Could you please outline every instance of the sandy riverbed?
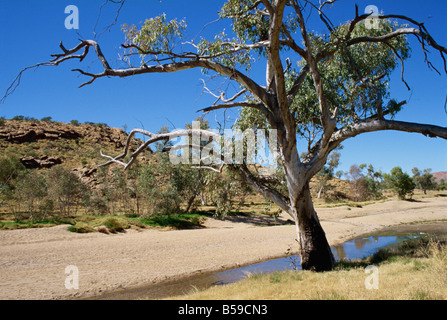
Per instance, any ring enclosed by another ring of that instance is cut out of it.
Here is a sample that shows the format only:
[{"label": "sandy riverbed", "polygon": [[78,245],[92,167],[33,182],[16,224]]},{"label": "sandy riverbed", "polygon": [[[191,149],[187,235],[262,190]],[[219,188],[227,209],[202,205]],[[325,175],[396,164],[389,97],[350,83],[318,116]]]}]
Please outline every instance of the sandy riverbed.
[{"label": "sandy riverbed", "polygon": [[[140,230],[130,230],[123,234],[106,235],[101,233],[85,234],[76,234],[67,231],[67,226],[58,226],[53,228],[0,231],[0,299],[63,299],[84,298],[119,289],[138,287],[162,281],[204,272],[219,270],[283,256],[288,248],[295,248],[295,225],[270,225],[272,220],[255,221],[248,218],[246,220],[226,221],[208,219],[203,229],[172,231],[163,231],[150,229]],[[408,223],[447,220],[447,197],[421,199],[417,202],[393,201],[369,205],[362,208],[317,208],[319,216],[331,245],[339,244],[347,240],[391,226],[395,226]],[[65,271],[67,266],[76,266],[79,273],[79,289],[67,289],[64,284],[68,275]],[[283,216],[279,221],[284,221],[289,217]]]}]

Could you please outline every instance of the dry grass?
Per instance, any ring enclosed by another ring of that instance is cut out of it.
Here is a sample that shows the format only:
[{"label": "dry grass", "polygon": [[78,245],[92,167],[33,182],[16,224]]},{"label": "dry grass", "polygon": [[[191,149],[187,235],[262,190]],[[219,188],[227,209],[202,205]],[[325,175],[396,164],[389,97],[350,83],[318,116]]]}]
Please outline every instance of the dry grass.
[{"label": "dry grass", "polygon": [[[447,299],[447,246],[441,246],[438,242],[428,241],[414,249],[413,247],[406,248],[404,253],[384,251],[373,257],[360,261],[340,265],[336,271],[317,273],[308,271],[300,272],[289,271],[258,275],[253,275],[240,282],[223,286],[217,286],[201,292],[193,292],[189,295],[176,298],[197,300],[204,299],[215,300],[226,299],[293,300],[330,300],[334,299],[353,300],[404,300]],[[365,272],[365,267],[376,260],[384,260],[376,264],[378,272],[378,289],[366,289],[365,281],[371,274]]]}]

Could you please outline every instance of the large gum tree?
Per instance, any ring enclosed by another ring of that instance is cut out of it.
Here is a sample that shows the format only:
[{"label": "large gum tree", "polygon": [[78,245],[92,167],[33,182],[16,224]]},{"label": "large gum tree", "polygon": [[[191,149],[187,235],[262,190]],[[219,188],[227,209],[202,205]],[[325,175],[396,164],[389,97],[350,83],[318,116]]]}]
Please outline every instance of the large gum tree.
[{"label": "large gum tree", "polygon": [[[226,166],[237,171],[244,180],[254,189],[288,213],[296,223],[301,257],[302,268],[317,271],[330,270],[334,265],[334,258],[312,202],[309,186],[310,179],[323,168],[330,153],[344,141],[363,133],[384,130],[393,130],[418,133],[431,137],[447,138],[447,128],[426,124],[403,122],[392,119],[407,103],[391,99],[389,91],[390,74],[399,66],[403,69],[404,62],[410,55],[408,37],[414,37],[419,41],[429,67],[434,67],[428,59],[428,48],[438,52],[444,61],[443,67],[447,73],[445,56],[447,49],[436,42],[423,24],[401,14],[386,15],[362,14],[354,4],[351,19],[340,25],[334,25],[329,18],[331,9],[337,6],[338,0],[317,1],[305,0],[227,0],[218,12],[219,18],[228,20],[232,27],[229,35],[224,30],[211,39],[190,40],[184,38],[186,22],[182,20],[168,20],[165,15],[149,18],[140,26],[126,25],[122,27],[127,40],[122,46],[127,54],[121,56],[128,66],[114,69],[103,54],[99,44],[93,40],[81,40],[77,46],[69,49],[60,44],[61,52],[53,55],[53,59],[43,65],[57,65],[76,58],[81,62],[89,54],[97,55],[103,71],[92,74],[79,68],[74,70],[89,78],[82,86],[89,85],[99,78],[122,77],[179,72],[186,69],[199,68],[207,75],[225,77],[239,89],[234,92],[215,92],[216,102],[201,111],[206,112],[239,107],[238,128],[267,128],[276,130],[279,159],[285,182],[280,188],[268,177],[258,175],[245,164],[226,162]],[[117,163],[127,168],[143,150],[150,150],[150,145],[177,137],[198,134],[207,139],[217,134],[197,127],[159,134],[135,128],[129,135],[129,141],[137,132],[147,135],[148,139],[139,149],[129,155],[128,145],[122,154],[117,156],[103,155],[109,159],[105,164]],[[266,76],[258,79],[249,76],[248,70],[256,64],[263,64]],[[315,33],[307,21],[315,21],[314,17],[324,24],[326,31]],[[305,150],[298,150],[298,141],[307,140]],[[203,148],[203,144],[190,145],[180,147]]]}]

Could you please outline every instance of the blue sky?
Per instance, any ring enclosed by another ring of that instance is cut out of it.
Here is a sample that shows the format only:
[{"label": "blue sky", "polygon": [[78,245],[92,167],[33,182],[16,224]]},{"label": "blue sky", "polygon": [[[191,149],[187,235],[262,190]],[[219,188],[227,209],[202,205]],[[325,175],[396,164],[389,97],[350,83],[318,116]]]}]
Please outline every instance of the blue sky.
[{"label": "blue sky", "polygon": [[[18,115],[40,118],[50,116],[57,121],[68,122],[72,120],[102,122],[114,127],[141,128],[156,132],[163,124],[170,127],[183,128],[198,116],[196,110],[211,105],[213,98],[202,93],[201,70],[190,70],[172,74],[155,74],[122,79],[99,79],[89,86],[78,88],[87,79],[69,70],[81,67],[92,72],[100,71],[100,66],[93,56],[80,64],[76,62],[64,64],[58,67],[44,67],[26,72],[18,89],[0,105],[0,115],[8,118]],[[221,7],[222,1],[190,0],[186,1],[172,0],[128,0],[122,9],[117,23],[108,31],[101,33],[115,17],[117,5],[104,6],[99,17],[100,6],[105,0],[43,0],[39,1],[21,0],[10,1],[0,0],[0,42],[2,46],[0,53],[0,90],[1,96],[23,67],[46,61],[51,54],[59,52],[59,41],[63,41],[65,47],[70,48],[78,43],[78,38],[94,38],[94,27],[97,22],[96,34],[103,51],[112,66],[119,66],[118,57],[124,37],[119,27],[124,23],[137,25],[147,18],[166,12],[168,19],[186,19],[188,27],[185,39],[194,38],[201,30],[203,26],[217,18],[216,12]],[[388,131],[361,135],[344,143],[339,169],[346,171],[353,164],[367,163],[387,173],[395,166],[400,166],[409,173],[413,167],[431,168],[435,171],[447,171],[447,140],[427,138],[421,135]],[[412,88],[410,93],[400,80],[400,68],[393,77],[391,93],[396,99],[409,101],[404,110],[397,116],[397,120],[427,123],[447,127],[447,115],[444,109],[447,91],[447,75],[440,76],[427,68],[418,41],[412,40],[413,47],[412,58],[406,63],[405,78]],[[340,4],[327,12],[334,23],[341,23],[354,17],[354,4],[358,4],[361,13],[368,5],[374,5],[386,14],[404,14],[420,21],[426,21],[426,27],[440,44],[447,46],[447,31],[445,20],[447,1],[439,0],[414,1],[394,0],[360,0],[356,1],[340,0]],[[67,16],[64,12],[67,5],[76,5],[79,9],[79,30],[67,30],[63,24]],[[208,26],[200,35],[205,36],[226,26],[222,21]],[[263,84],[264,65],[250,72]],[[443,62],[433,49],[430,58],[441,71]],[[237,112],[231,112],[229,120],[234,120]],[[209,114],[208,119],[213,122],[215,114]],[[222,117],[222,113],[216,113],[217,118]]]}]

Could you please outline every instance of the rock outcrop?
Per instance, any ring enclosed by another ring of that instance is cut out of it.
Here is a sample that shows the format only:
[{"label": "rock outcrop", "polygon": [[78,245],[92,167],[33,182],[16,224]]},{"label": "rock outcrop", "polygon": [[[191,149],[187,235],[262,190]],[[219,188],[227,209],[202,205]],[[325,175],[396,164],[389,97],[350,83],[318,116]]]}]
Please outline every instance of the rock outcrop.
[{"label": "rock outcrop", "polygon": [[30,169],[52,168],[54,165],[60,164],[63,162],[61,158],[50,156],[43,156],[35,158],[36,157],[27,156],[29,157],[24,157],[20,158],[21,163],[27,168]]},{"label": "rock outcrop", "polygon": [[58,140],[63,139],[74,140],[83,138],[93,143],[105,143],[112,144],[115,148],[120,148],[124,147],[127,138],[127,134],[124,130],[117,128],[112,128],[102,125],[70,124],[57,122],[33,121],[28,121],[6,120],[4,124],[0,128],[0,140],[12,143],[18,143],[35,142],[39,140]]},{"label": "rock outcrop", "polygon": [[[74,124],[51,121],[7,120],[0,121],[0,155],[10,154],[18,157],[23,165],[29,169],[45,170],[57,165],[63,165],[71,169],[83,181],[94,188],[98,183],[96,176],[98,164],[105,162],[99,151],[114,156],[122,153],[128,137],[127,133],[119,128],[112,128],[102,124]],[[136,150],[142,142],[138,140],[133,140],[130,147],[130,152]]]}]

